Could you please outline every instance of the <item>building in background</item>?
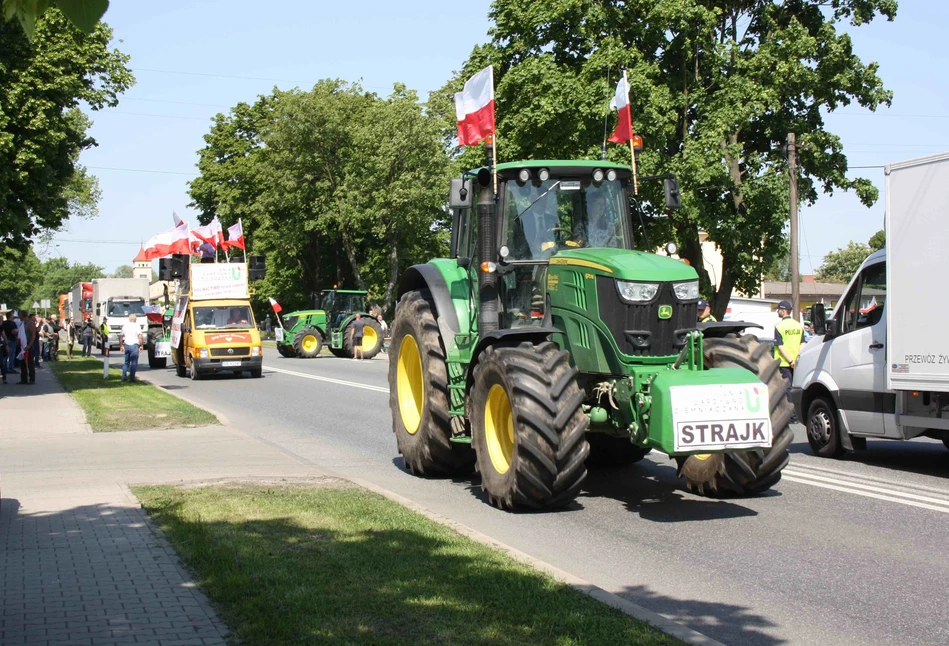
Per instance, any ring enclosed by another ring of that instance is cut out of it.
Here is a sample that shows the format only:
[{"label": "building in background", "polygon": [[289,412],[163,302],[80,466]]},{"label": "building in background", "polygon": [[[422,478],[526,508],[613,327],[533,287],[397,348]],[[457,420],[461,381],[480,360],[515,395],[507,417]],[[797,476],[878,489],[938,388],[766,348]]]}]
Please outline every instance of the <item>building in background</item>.
[{"label": "building in background", "polygon": [[151,261],[146,259],[144,249],[140,247],[140,250],[133,261],[133,278],[143,278],[151,281],[152,277],[152,265]]}]

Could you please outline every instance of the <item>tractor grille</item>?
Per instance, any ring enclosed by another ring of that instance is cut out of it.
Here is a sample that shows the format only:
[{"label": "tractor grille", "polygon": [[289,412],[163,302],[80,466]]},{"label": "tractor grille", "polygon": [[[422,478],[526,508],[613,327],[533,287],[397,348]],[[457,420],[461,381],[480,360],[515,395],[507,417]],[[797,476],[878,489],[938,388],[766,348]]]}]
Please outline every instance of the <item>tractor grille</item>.
[{"label": "tractor grille", "polygon": [[250,348],[245,346],[246,347],[222,348],[210,348],[210,357],[233,357],[246,356],[250,354]]},{"label": "tractor grille", "polygon": [[[613,278],[598,276],[597,281],[598,302],[600,317],[612,333],[620,351],[628,356],[665,356],[678,354],[686,343],[686,334],[697,327],[697,302],[682,303],[675,297],[671,283],[662,283],[657,297],[649,303],[631,305],[621,301]],[[672,306],[672,317],[668,319],[659,319],[659,308],[663,305]]]}]

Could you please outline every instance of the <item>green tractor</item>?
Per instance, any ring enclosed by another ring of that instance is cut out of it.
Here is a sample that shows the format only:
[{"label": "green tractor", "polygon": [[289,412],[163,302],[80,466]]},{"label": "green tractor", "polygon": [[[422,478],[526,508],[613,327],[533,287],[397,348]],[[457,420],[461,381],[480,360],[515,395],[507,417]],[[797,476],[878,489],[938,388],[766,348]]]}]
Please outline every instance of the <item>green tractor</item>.
[{"label": "green tractor", "polygon": [[174,311],[173,307],[162,310],[159,306],[146,306],[146,314],[148,321],[146,344],[146,350],[149,368],[160,369],[166,368],[168,359],[171,355],[171,324]]},{"label": "green tractor", "polygon": [[323,309],[295,311],[282,316],[282,326],[276,329],[276,347],[282,357],[316,358],[326,343],[334,356],[351,359],[354,355],[350,330],[357,314],[367,321],[364,331],[362,345],[364,357],[370,359],[379,353],[383,346],[383,333],[380,325],[366,310],[366,292],[357,290],[324,290],[319,299]]},{"label": "green tractor", "polygon": [[452,180],[450,257],[410,267],[401,278],[390,349],[389,384],[394,433],[406,467],[418,475],[465,473],[477,467],[488,499],[499,507],[555,508],[567,505],[577,496],[590,464],[632,464],[654,449],[670,456],[690,491],[709,496],[754,495],[777,483],[788,460],[792,407],[785,397],[786,384],[768,346],[740,333],[747,325],[738,322],[697,324],[698,279],[694,268],[676,259],[633,250],[629,167],[602,161],[538,161],[498,164],[496,196],[488,168]]}]

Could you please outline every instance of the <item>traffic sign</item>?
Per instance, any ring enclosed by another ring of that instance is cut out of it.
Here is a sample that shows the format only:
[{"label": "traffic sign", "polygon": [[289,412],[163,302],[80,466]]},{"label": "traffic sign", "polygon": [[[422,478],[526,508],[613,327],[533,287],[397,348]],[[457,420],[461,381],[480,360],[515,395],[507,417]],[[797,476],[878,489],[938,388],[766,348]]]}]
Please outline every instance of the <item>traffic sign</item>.
[{"label": "traffic sign", "polygon": [[38,302],[34,301],[32,305],[33,310],[34,309],[38,309],[40,306],[40,304]]},{"label": "traffic sign", "polygon": [[47,309],[51,307],[51,300],[49,299],[42,299],[40,302],[40,306],[43,308],[47,308]]}]

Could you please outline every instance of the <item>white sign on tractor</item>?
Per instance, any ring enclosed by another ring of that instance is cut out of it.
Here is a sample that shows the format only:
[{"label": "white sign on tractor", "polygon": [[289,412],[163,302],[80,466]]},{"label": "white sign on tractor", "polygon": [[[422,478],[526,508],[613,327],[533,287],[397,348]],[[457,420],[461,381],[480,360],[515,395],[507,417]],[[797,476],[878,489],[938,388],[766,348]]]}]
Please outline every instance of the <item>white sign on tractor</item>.
[{"label": "white sign on tractor", "polygon": [[772,446],[772,432],[770,416],[768,388],[762,383],[752,384],[723,384],[692,386],[674,386],[670,388],[673,422],[675,430],[674,443],[675,451],[719,450],[749,448],[767,448]]}]

